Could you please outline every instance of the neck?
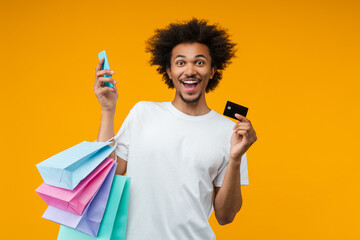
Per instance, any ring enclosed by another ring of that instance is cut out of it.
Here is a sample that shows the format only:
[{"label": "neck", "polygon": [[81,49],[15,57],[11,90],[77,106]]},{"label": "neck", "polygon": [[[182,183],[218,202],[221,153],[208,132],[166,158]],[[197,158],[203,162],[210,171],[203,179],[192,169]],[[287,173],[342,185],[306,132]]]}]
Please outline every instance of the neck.
[{"label": "neck", "polygon": [[188,115],[193,116],[199,116],[207,114],[211,110],[207,105],[206,100],[204,95],[201,96],[199,100],[193,103],[190,103],[184,102],[178,94],[176,94],[174,99],[172,102],[173,106],[179,110],[180,111]]}]

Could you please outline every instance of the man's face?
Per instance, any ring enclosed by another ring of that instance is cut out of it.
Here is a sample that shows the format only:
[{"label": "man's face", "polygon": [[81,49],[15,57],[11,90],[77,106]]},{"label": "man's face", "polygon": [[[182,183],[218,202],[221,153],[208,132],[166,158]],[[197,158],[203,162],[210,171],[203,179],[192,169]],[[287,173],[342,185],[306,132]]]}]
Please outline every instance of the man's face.
[{"label": "man's face", "polygon": [[206,87],[210,78],[212,78],[215,72],[215,68],[211,68],[211,59],[208,47],[206,45],[199,43],[181,43],[174,47],[172,51],[171,63],[171,67],[167,69],[167,73],[170,79],[172,79],[177,94],[185,103],[195,103],[203,96],[204,98]]}]

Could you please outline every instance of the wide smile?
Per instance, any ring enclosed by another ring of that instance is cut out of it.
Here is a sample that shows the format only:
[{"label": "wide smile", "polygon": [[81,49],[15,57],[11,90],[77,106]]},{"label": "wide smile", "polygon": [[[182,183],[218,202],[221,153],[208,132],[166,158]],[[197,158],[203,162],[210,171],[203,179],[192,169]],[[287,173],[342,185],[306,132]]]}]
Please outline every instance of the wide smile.
[{"label": "wide smile", "polygon": [[198,86],[201,81],[198,79],[193,78],[191,79],[180,80],[182,86],[185,88],[186,92],[191,93],[191,92],[195,92]]}]

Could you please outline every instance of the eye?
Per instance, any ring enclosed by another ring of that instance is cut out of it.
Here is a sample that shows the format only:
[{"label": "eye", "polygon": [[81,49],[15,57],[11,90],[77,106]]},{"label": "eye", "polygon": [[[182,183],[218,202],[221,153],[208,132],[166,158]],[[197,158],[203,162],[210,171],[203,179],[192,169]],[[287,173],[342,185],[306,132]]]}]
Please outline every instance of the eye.
[{"label": "eye", "polygon": [[178,61],[177,60],[176,65],[181,66],[183,66],[185,64],[184,61],[180,61],[182,60]]},{"label": "eye", "polygon": [[198,65],[204,65],[204,62],[199,60],[198,61],[197,60],[195,64]]}]

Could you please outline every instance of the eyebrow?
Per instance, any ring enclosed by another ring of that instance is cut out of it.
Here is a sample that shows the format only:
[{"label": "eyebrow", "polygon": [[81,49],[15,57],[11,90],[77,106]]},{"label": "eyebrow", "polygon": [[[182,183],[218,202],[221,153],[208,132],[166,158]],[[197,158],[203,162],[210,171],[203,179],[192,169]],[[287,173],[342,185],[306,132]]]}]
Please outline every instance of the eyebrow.
[{"label": "eyebrow", "polygon": [[[197,58],[201,57],[206,59],[207,61],[207,59],[204,55],[200,54],[196,55],[195,58]],[[182,55],[178,55],[173,59],[175,60],[177,58],[186,58],[186,56]]]}]

